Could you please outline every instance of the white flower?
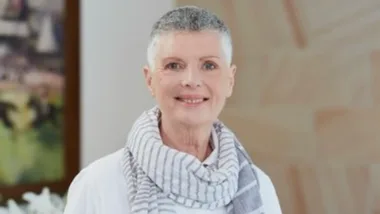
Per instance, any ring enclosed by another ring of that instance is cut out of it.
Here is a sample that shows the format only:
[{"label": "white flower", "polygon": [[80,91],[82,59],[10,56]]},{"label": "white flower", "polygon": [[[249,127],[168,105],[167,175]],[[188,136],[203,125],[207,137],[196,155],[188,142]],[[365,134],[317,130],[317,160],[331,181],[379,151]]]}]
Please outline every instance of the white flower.
[{"label": "white flower", "polygon": [[26,213],[22,211],[22,210],[17,204],[14,200],[11,199],[7,201],[8,209],[3,209],[2,207],[3,211],[0,210],[0,213],[3,214],[3,213],[6,214],[24,214]]},{"label": "white flower", "polygon": [[0,207],[0,214],[9,214],[8,208],[2,207]]},{"label": "white flower", "polygon": [[18,205],[14,200],[10,199],[7,202],[7,207],[0,207],[0,214],[62,214],[64,210],[64,206],[65,204],[63,199],[57,194],[51,194],[49,189],[45,187],[39,195],[31,192],[27,192],[23,194],[22,198],[28,203],[26,204]]},{"label": "white flower", "polygon": [[[23,194],[23,199],[29,202],[26,209],[27,213],[40,214],[62,214],[63,212],[63,203],[61,199],[60,202],[57,198],[51,195],[49,189],[45,187],[40,195],[36,195],[35,193],[28,192]],[[54,200],[51,199],[54,197]]]}]

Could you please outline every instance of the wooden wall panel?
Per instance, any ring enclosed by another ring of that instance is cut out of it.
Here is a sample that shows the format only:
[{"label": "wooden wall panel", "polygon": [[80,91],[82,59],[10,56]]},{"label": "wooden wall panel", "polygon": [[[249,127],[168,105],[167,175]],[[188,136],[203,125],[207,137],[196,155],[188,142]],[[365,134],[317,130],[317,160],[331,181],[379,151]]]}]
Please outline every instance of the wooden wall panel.
[{"label": "wooden wall panel", "polygon": [[272,179],[276,187],[284,214],[380,214],[380,23],[380,1],[376,0],[319,0],[255,0],[222,1],[202,0],[176,0],[178,5],[193,4],[207,8],[219,14],[231,28],[234,41],[234,60],[238,68],[234,93],[222,114],[221,119],[234,130],[255,161]]},{"label": "wooden wall panel", "polygon": [[373,95],[374,103],[376,106],[380,106],[380,49],[375,51],[373,51],[371,57],[371,62],[372,68],[371,66],[372,72],[372,82],[371,87],[372,85],[372,91]]},{"label": "wooden wall panel", "polygon": [[365,164],[380,163],[380,109],[322,109],[315,112],[315,129],[317,138],[318,152],[318,162],[335,163]]}]

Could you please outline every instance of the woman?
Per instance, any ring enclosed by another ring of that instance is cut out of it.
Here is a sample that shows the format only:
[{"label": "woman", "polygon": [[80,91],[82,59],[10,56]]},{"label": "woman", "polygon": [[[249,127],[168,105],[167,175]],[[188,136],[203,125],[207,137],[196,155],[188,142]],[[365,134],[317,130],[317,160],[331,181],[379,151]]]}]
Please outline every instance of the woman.
[{"label": "woman", "polygon": [[270,179],[258,168],[254,166],[248,155],[233,133],[221,122],[217,119],[225,104],[226,99],[231,96],[236,68],[232,63],[232,45],[229,30],[218,17],[202,8],[188,6],[177,8],[167,13],[156,22],[151,33],[151,41],[147,51],[148,65],[143,69],[147,85],[158,106],[146,111],[137,119],[129,133],[125,148],[99,160],[82,170],[74,180],[69,190],[68,201],[65,214],[91,214],[95,213],[114,214],[192,213],[203,214],[277,214],[281,213],[277,197]]}]

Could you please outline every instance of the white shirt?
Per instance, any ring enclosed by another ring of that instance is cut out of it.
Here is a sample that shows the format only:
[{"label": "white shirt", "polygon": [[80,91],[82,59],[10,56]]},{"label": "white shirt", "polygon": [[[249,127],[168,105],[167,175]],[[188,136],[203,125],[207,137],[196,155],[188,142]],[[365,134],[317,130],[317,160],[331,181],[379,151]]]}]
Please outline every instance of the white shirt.
[{"label": "white shirt", "polygon": [[[96,161],[85,168],[76,176],[69,188],[67,199],[67,203],[64,214],[129,214],[128,194],[126,181],[122,169],[121,160],[123,153],[123,148],[118,151]],[[264,207],[266,214],[282,214],[275,189],[269,177],[260,169],[256,168],[258,174]],[[213,210],[195,209],[189,208],[176,204],[174,208],[177,214],[227,214],[226,208],[221,208]],[[202,163],[207,164],[216,161],[218,154],[218,149],[214,149],[211,155]],[[217,142],[214,146],[218,146]]]}]

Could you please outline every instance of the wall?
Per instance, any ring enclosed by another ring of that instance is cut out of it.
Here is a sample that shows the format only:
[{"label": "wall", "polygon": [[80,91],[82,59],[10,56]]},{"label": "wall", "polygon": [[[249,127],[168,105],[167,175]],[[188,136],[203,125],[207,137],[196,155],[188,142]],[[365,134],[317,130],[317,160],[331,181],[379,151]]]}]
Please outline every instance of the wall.
[{"label": "wall", "polygon": [[275,1],[259,0],[236,0],[216,1],[192,0],[177,0],[178,5],[195,4],[211,9],[220,15],[231,27],[235,49],[234,61],[238,67],[235,91],[222,115],[222,119],[235,131],[257,164],[269,174],[276,187],[284,214],[376,214],[380,213],[380,126],[380,2],[376,0],[361,1],[351,0],[279,0]]},{"label": "wall", "polygon": [[157,18],[172,7],[172,0],[166,0],[155,1],[149,0],[130,0],[116,1],[94,0],[81,0],[81,49],[82,71],[81,94],[82,99],[81,108],[82,152],[81,162],[82,168],[98,158],[123,147],[128,130],[133,122],[143,110],[152,106],[153,102],[144,84],[143,78],[142,67],[145,62],[145,51],[150,27]]}]

